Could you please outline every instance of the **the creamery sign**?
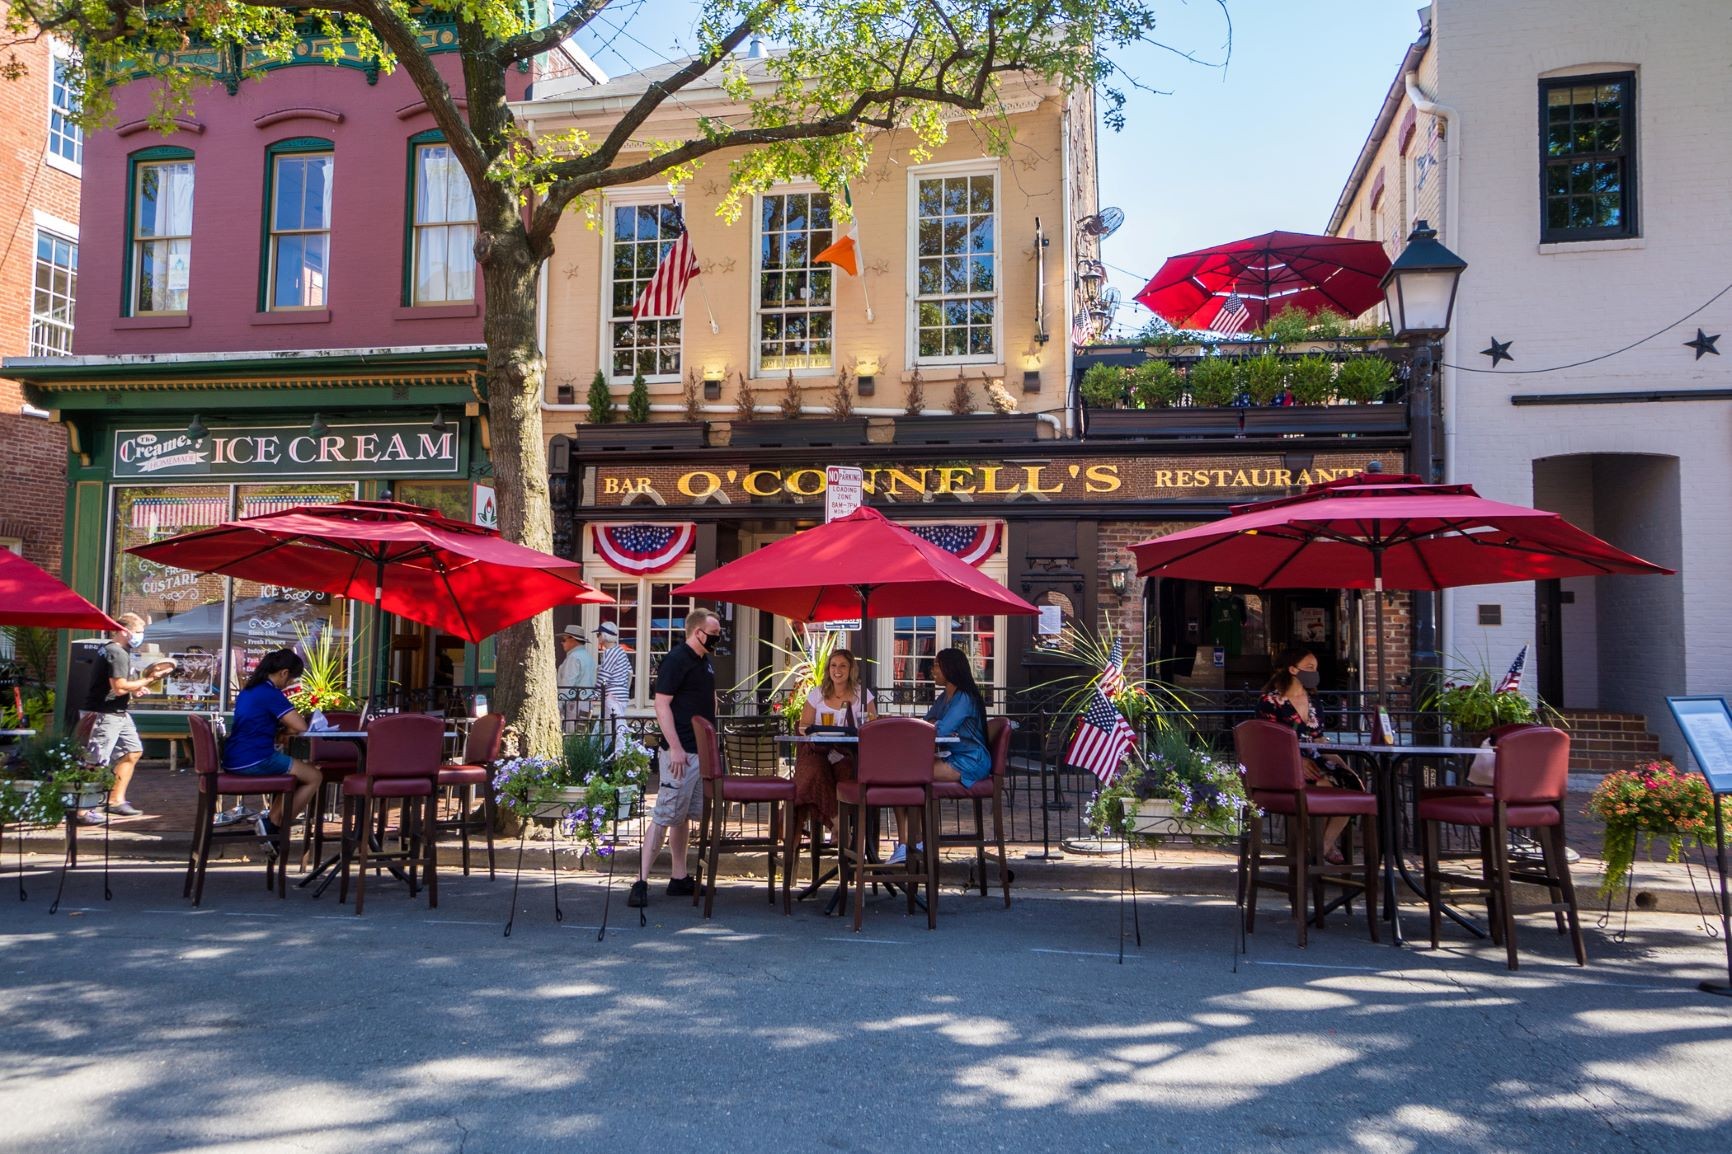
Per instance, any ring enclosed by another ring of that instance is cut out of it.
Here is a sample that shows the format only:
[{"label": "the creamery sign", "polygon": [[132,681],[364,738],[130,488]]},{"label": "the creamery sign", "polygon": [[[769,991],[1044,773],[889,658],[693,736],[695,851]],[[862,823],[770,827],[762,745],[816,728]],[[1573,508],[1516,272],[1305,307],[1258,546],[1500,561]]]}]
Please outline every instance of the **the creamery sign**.
[{"label": "the creamery sign", "polygon": [[330,421],[319,433],[304,425],[211,426],[204,437],[194,440],[183,428],[123,429],[115,433],[113,475],[117,478],[163,479],[316,476],[462,476],[465,470],[460,434],[455,427],[435,429],[428,423]]},{"label": "the creamery sign", "polygon": [[[1193,499],[1251,499],[1294,491],[1314,483],[1357,474],[1376,459],[1391,473],[1401,470],[1400,454],[1320,453],[1303,462],[1281,456],[1246,454],[1184,459],[1174,457],[1063,459],[863,465],[863,489],[868,503],[893,504],[945,501],[979,502],[1112,502]],[[743,463],[701,467],[645,465],[594,466],[589,473],[586,497],[592,505],[667,504],[822,504],[827,484],[823,465],[754,465]]]}]

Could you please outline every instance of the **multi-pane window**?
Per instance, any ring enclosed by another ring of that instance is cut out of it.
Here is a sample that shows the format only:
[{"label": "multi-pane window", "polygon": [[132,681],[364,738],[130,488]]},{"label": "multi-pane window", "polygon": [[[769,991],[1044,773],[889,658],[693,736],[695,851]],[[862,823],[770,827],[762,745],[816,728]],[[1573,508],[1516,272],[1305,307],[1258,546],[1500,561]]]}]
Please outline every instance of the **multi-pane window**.
[{"label": "multi-pane window", "polygon": [[188,308],[194,180],[194,162],[187,159],[138,164],[136,171],[136,198],[134,211],[132,311],[136,314],[185,312]]},{"label": "multi-pane window", "polygon": [[615,604],[601,606],[593,623],[587,627],[594,638],[594,626],[604,622],[612,622],[619,630],[618,642],[633,659],[632,703],[639,706],[652,705],[654,679],[661,661],[685,636],[685,617],[695,603],[689,598],[676,597],[672,591],[690,578],[671,581],[643,579],[597,583],[599,589],[614,598]]},{"label": "multi-pane window", "polygon": [[470,301],[474,300],[476,209],[469,181],[447,143],[417,145],[415,156],[415,193],[413,227],[413,303],[419,305]]},{"label": "multi-pane window", "polygon": [[53,57],[50,81],[50,111],[48,131],[48,153],[71,165],[79,166],[82,162],[83,137],[82,129],[76,121],[80,108],[79,94],[72,82],[72,60],[58,54]]},{"label": "multi-pane window", "polygon": [[833,266],[812,263],[812,258],[831,244],[830,196],[819,191],[763,195],[761,202],[758,266],[758,367],[761,372],[829,368],[832,363],[833,317]]},{"label": "multi-pane window", "polygon": [[1636,235],[1634,75],[1624,74],[1541,81],[1541,121],[1542,241],[1590,240]]},{"label": "multi-pane window", "polygon": [[40,229],[36,233],[36,245],[30,338],[30,356],[71,356],[77,277],[77,242]]},{"label": "multi-pane window", "polygon": [[617,381],[628,381],[637,373],[649,378],[677,379],[681,371],[681,318],[633,320],[631,314],[637,298],[654,275],[660,261],[682,229],[678,206],[672,203],[613,205],[610,218],[610,319],[607,332],[609,373]]},{"label": "multi-pane window", "polygon": [[284,153],[273,157],[268,305],[269,309],[326,308],[328,298],[333,157],[331,153]]},{"label": "multi-pane window", "polygon": [[916,358],[922,362],[990,361],[995,357],[998,279],[995,177],[990,174],[948,175],[917,178],[915,185]]},{"label": "multi-pane window", "polygon": [[957,617],[937,616],[900,617],[893,619],[891,645],[891,679],[900,700],[908,700],[907,692],[931,689],[931,670],[936,653],[941,649],[953,647],[962,650],[968,657],[977,682],[984,690],[996,684],[999,674],[996,651],[997,619],[990,615]]}]

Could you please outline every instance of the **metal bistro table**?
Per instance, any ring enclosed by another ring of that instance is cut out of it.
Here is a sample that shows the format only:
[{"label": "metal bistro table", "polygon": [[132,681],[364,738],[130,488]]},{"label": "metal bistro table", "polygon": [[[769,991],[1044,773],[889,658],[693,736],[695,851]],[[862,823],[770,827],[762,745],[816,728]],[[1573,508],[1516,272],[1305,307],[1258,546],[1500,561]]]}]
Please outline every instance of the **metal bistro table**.
[{"label": "metal bistro table", "polygon": [[[1399,838],[1400,831],[1398,778],[1404,763],[1415,757],[1440,757],[1471,758],[1485,751],[1483,747],[1436,745],[1382,745],[1365,743],[1300,741],[1300,749],[1307,754],[1335,754],[1363,761],[1372,767],[1374,790],[1379,798],[1378,811],[1380,850],[1382,857],[1384,919],[1390,923],[1393,945],[1404,945],[1398,915],[1396,873],[1414,894],[1425,897],[1425,890],[1409,873]],[[1443,912],[1478,938],[1486,936],[1485,931],[1454,906],[1443,904]]]},{"label": "metal bistro table", "polygon": [[[777,735],[776,742],[787,745],[854,746],[860,742],[857,734],[834,733],[795,735]],[[797,900],[804,900],[819,892],[827,882],[840,876],[840,846],[836,845],[837,863],[796,895]],[[847,898],[847,878],[841,878],[837,890],[825,907],[826,916],[845,910]],[[870,861],[877,862],[878,820],[876,810],[868,819],[868,853]],[[958,739],[953,736],[936,737],[936,744],[941,747],[957,744]],[[887,878],[873,878],[875,884],[881,882],[893,895],[896,883]],[[924,900],[917,898],[917,903],[924,909]]]}]

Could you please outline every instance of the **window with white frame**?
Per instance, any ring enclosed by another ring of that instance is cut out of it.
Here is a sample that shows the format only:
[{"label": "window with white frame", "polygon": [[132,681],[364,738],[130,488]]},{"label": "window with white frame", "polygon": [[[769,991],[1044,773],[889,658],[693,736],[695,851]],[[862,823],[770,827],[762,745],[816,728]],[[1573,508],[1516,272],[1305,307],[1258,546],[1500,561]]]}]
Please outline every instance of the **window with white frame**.
[{"label": "window with white frame", "polygon": [[190,158],[141,163],[136,166],[136,196],[134,211],[132,313],[137,314],[182,313],[188,310],[194,180],[194,163]]},{"label": "window with white frame", "polygon": [[672,590],[696,577],[693,564],[689,559],[678,566],[651,577],[596,581],[598,588],[614,598],[614,604],[597,607],[594,620],[586,623],[589,634],[595,638],[595,627],[604,622],[612,622],[619,630],[618,642],[632,658],[633,672],[631,706],[648,707],[652,702],[654,680],[662,658],[684,639],[685,617],[695,603],[691,598],[676,597]]},{"label": "window with white frame", "polygon": [[758,333],[755,350],[759,372],[830,368],[833,362],[833,265],[813,263],[813,257],[832,243],[830,195],[817,191],[766,193],[760,199],[757,284]]},{"label": "window with white frame", "polygon": [[36,245],[30,337],[30,356],[71,356],[77,277],[77,242],[39,228],[36,234]]},{"label": "window with white frame", "polygon": [[921,363],[993,362],[998,355],[998,243],[996,176],[991,172],[947,172],[915,175],[911,183],[916,362]]},{"label": "window with white frame", "polygon": [[605,354],[612,380],[626,383],[639,373],[647,379],[678,380],[682,370],[682,321],[678,317],[637,321],[631,317],[633,306],[681,230],[680,210],[674,202],[614,203],[609,212],[608,298],[610,305]]},{"label": "window with white frame", "polygon": [[76,120],[80,110],[80,98],[72,79],[73,61],[69,55],[56,46],[53,54],[50,75],[50,108],[48,130],[48,154],[52,163],[57,160],[60,167],[82,168],[83,132]]},{"label": "window with white frame", "polygon": [[447,143],[419,144],[415,150],[414,177],[415,181],[413,229],[413,304],[418,305],[469,302],[475,299],[475,264],[476,208],[470,183]]},{"label": "window with white frame", "polygon": [[268,307],[273,310],[323,308],[327,306],[331,232],[333,154],[329,152],[295,152],[272,156],[272,207],[270,225]]}]

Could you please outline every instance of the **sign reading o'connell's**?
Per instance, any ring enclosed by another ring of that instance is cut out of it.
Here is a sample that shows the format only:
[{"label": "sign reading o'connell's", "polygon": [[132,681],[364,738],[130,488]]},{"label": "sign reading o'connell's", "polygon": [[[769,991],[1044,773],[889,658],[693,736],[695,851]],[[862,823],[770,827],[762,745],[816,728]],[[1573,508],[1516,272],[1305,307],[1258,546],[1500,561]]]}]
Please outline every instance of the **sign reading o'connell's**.
[{"label": "sign reading o'connell's", "polygon": [[183,427],[116,430],[112,474],[115,479],[152,479],[329,476],[463,476],[462,444],[456,429],[434,430],[429,423],[333,422],[317,435],[305,425],[214,426],[196,444]]},{"label": "sign reading o'connell's", "polygon": [[[1390,473],[1402,470],[1400,453],[1309,453],[1309,463],[1275,454],[1227,454],[1187,458],[1172,456],[957,461],[862,466],[864,493],[869,504],[912,504],[942,500],[972,503],[1084,502],[1103,503],[1189,499],[1252,499],[1293,492],[1314,483],[1357,474],[1375,459]],[[759,466],[744,463],[706,466],[598,465],[589,468],[585,496],[590,506],[729,504],[822,504],[827,484],[824,464]]]}]

